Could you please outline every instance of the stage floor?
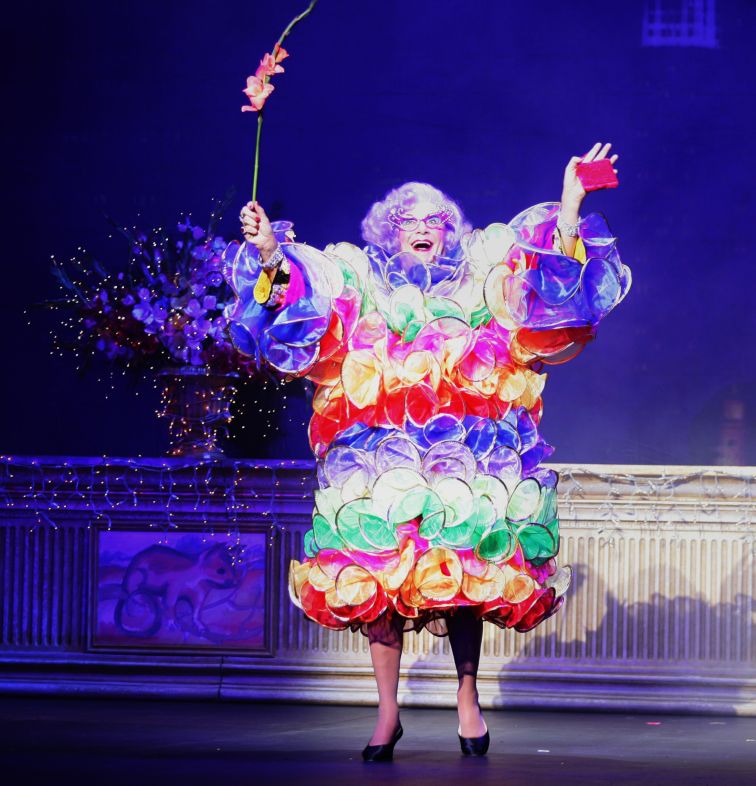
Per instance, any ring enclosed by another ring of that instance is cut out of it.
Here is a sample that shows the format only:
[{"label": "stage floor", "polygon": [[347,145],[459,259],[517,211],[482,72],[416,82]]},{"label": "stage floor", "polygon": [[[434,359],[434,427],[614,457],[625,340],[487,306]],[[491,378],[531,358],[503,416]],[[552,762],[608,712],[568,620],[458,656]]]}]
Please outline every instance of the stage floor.
[{"label": "stage floor", "polygon": [[735,717],[506,711],[487,711],[486,716],[492,739],[489,755],[481,759],[461,758],[456,733],[456,712],[449,710],[403,709],[401,715],[405,733],[396,748],[393,764],[363,764],[360,753],[372,730],[375,708],[284,704],[0,697],[0,782],[5,786],[26,786],[30,783],[130,784],[223,784],[367,784],[485,784],[535,786],[542,784],[710,784],[714,786],[747,782],[756,774],[756,717]]}]

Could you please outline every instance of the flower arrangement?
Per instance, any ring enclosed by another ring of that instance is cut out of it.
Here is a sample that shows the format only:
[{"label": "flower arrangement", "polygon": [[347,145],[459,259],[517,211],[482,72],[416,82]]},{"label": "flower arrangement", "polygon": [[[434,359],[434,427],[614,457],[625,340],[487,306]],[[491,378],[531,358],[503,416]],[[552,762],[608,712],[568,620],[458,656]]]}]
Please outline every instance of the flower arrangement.
[{"label": "flower arrangement", "polygon": [[238,372],[250,376],[258,374],[253,364],[234,347],[228,335],[224,307],[234,299],[232,291],[221,273],[221,255],[228,243],[213,232],[221,210],[212,213],[208,228],[193,225],[186,217],[179,221],[174,232],[167,233],[162,227],[146,232],[117,226],[118,231],[128,241],[130,253],[123,269],[110,271],[85,250],[65,264],[53,258],[52,271],[64,293],[64,297],[39,304],[68,311],[69,315],[63,322],[64,332],[55,334],[54,339],[57,350],[73,349],[85,365],[97,354],[133,372],[154,372],[177,366],[191,366],[212,373]]},{"label": "flower arrangement", "polygon": [[256,201],[259,169],[260,151],[260,146],[263,118],[263,108],[274,87],[270,82],[272,76],[284,72],[284,68],[279,63],[290,55],[282,46],[283,42],[299,22],[310,14],[318,0],[311,0],[307,8],[290,22],[284,30],[270,53],[265,53],[254,75],[248,76],[246,88],[242,91],[248,97],[250,104],[242,106],[242,112],[253,111],[258,113],[252,192],[252,201]]}]

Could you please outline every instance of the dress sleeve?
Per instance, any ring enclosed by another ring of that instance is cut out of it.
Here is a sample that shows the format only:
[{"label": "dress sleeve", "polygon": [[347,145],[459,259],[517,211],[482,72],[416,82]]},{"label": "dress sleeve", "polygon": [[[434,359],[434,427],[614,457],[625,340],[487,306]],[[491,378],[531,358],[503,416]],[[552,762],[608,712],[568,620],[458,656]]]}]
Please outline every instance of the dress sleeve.
[{"label": "dress sleeve", "polygon": [[556,225],[559,212],[559,203],[543,203],[528,209],[511,220],[512,244],[500,262],[487,273],[484,289],[487,306],[495,320],[510,332],[512,355],[525,364],[540,361],[550,364],[562,363],[576,356],[595,335],[598,323],[622,301],[631,286],[631,271],[621,261],[616,242],[603,216],[594,212],[579,222],[579,236],[574,258],[563,255]]},{"label": "dress sleeve", "polygon": [[289,280],[278,301],[260,302],[262,268],[258,250],[250,243],[230,243],[224,254],[223,272],[234,293],[234,301],[225,308],[231,340],[242,354],[253,357],[258,366],[268,365],[289,377],[307,376],[343,351],[359,316],[362,297],[358,275],[346,260],[333,253],[326,253],[305,244],[278,241],[289,268]]}]

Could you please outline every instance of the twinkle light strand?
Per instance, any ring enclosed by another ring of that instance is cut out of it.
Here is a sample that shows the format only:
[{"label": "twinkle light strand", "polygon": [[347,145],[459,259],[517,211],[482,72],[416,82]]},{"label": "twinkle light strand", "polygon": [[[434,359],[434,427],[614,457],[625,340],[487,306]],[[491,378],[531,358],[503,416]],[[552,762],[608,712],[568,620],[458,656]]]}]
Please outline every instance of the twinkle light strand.
[{"label": "twinkle light strand", "polygon": [[[268,522],[269,533],[282,526],[275,511],[277,493],[280,483],[277,464],[251,460],[207,459],[188,458],[176,459],[109,458],[48,461],[32,457],[0,455],[0,498],[5,511],[26,510],[35,518],[30,531],[43,527],[58,529],[55,513],[87,511],[91,516],[86,529],[101,523],[110,531],[114,525],[112,514],[128,508],[157,513],[145,525],[159,533],[157,542],[167,542],[167,535],[185,526],[196,530],[194,523],[178,521],[186,510],[199,514],[204,538],[216,536],[215,528],[210,524],[210,515],[226,522],[226,535],[237,548],[231,558],[239,560],[243,557],[242,531],[238,515],[245,514]],[[286,468],[302,474],[295,482],[312,493],[312,463],[291,461]],[[241,482],[259,477],[271,473],[270,497],[264,502],[251,482],[240,497]],[[200,488],[200,475],[205,489]]]},{"label": "twinkle light strand", "polygon": [[[5,511],[27,511],[31,519],[30,532],[43,527],[56,530],[75,513],[85,511],[90,514],[86,529],[101,525],[111,531],[128,509],[140,508],[139,513],[148,516],[147,527],[156,532],[160,542],[167,542],[168,534],[184,527],[196,532],[195,517],[200,516],[203,542],[217,534],[212,520],[224,522],[225,537],[233,543],[232,559],[243,559],[241,516],[266,523],[269,547],[288,529],[281,514],[282,498],[311,500],[316,483],[313,461],[288,460],[270,461],[215,459],[78,458],[66,459],[0,455],[0,503]],[[697,527],[702,535],[711,530],[712,523],[724,522],[743,531],[738,538],[756,548],[754,521],[756,477],[750,468],[708,468],[671,472],[660,466],[657,473],[649,473],[650,467],[636,468],[637,472],[614,472],[576,467],[560,467],[560,519],[577,523],[585,518],[578,510],[589,501],[602,546],[613,547],[624,532],[640,525],[660,531],[674,524]],[[268,494],[260,491],[268,483]]]}]

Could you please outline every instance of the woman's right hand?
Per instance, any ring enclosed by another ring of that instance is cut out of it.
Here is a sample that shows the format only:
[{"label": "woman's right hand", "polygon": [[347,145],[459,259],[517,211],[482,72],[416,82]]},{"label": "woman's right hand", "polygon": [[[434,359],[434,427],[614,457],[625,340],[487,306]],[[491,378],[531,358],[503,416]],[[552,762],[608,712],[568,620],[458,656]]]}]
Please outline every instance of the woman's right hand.
[{"label": "woman's right hand", "polygon": [[240,215],[242,233],[246,241],[250,242],[259,249],[262,260],[266,263],[275,251],[278,245],[269,220],[261,205],[257,202],[249,201],[242,209]]}]

